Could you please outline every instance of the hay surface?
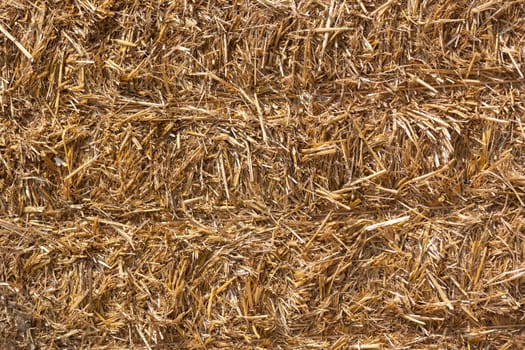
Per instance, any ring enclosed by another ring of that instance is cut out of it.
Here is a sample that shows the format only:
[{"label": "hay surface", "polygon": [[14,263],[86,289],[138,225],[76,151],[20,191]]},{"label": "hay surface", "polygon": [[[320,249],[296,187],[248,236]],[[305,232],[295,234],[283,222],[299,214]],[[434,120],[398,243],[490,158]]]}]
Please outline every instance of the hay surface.
[{"label": "hay surface", "polygon": [[128,348],[143,349],[185,348],[354,349],[516,349],[525,347],[525,84],[525,3],[520,0],[398,0],[378,1],[292,0],[288,1],[96,0],[2,0],[0,10],[0,349]]}]

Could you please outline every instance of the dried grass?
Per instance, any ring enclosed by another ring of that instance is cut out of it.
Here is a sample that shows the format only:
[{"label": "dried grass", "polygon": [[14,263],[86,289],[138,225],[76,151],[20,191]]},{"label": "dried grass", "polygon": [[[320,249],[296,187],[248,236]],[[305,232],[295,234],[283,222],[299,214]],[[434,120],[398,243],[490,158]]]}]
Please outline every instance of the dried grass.
[{"label": "dried grass", "polygon": [[16,348],[133,348],[432,349],[516,349],[525,347],[525,84],[525,3],[520,0],[358,1],[298,0],[218,1],[6,0],[0,6],[0,348]]}]

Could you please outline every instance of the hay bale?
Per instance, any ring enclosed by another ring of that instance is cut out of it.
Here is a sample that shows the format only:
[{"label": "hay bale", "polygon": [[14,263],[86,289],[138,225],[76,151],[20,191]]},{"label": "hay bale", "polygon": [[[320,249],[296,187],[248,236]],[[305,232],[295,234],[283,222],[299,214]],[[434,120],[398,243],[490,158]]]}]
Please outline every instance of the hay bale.
[{"label": "hay bale", "polygon": [[246,348],[343,349],[524,347],[525,262],[525,97],[524,77],[525,9],[521,1],[312,1],[52,1],[22,1],[0,3],[0,348],[147,348]]}]

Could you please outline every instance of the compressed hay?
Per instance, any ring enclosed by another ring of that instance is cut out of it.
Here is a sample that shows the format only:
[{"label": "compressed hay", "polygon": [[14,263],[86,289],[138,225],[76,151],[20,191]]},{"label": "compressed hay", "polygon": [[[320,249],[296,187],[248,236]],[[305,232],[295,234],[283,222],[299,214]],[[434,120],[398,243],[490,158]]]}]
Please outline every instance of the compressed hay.
[{"label": "compressed hay", "polygon": [[525,8],[522,1],[365,1],[93,1],[77,0],[31,2],[23,0],[0,3],[0,348],[283,348],[305,349],[470,348],[524,348],[525,242],[525,115],[523,65],[525,58]]}]

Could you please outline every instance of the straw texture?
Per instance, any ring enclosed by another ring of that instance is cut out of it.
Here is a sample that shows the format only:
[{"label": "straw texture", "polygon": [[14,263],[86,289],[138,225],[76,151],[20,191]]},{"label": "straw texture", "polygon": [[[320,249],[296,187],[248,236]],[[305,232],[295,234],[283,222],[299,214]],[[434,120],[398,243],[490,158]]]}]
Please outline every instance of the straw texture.
[{"label": "straw texture", "polygon": [[525,348],[525,2],[521,0],[389,0],[385,1],[287,0],[204,1],[194,0],[3,0],[0,5],[0,348],[5,349],[469,349],[516,349]]}]

